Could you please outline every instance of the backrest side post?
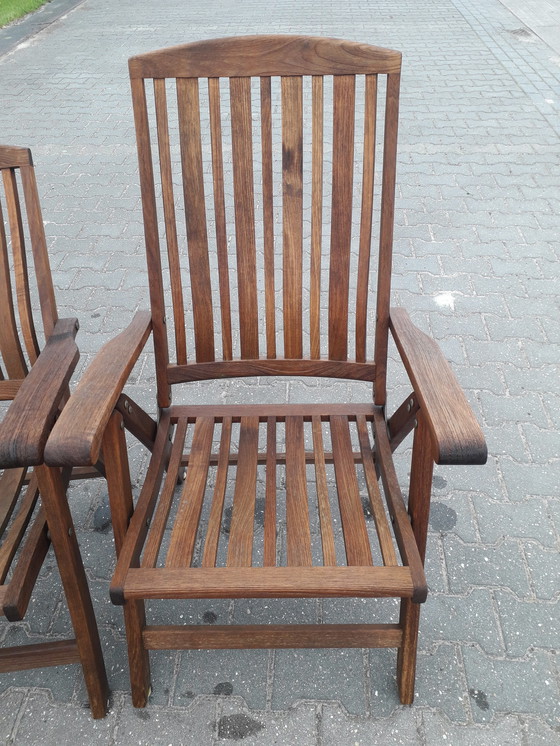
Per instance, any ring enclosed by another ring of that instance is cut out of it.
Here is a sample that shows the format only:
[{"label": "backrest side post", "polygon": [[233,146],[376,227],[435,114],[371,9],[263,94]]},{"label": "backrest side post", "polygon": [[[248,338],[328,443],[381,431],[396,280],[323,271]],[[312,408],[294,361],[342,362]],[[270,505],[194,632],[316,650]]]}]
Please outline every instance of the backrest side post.
[{"label": "backrest side post", "polygon": [[375,403],[384,407],[386,400],[386,383],[391,282],[394,217],[398,120],[400,73],[389,73],[387,80],[383,161],[382,192],[377,295],[375,347],[374,360],[376,367],[376,376],[374,389]]},{"label": "backrest side post", "polygon": [[140,78],[131,78],[133,108],[137,142],[141,195],[144,223],[146,250],[150,281],[149,286],[152,314],[157,387],[158,391],[158,405],[163,409],[171,404],[171,393],[167,378],[167,367],[169,360],[169,354],[166,327],[161,257],[160,250],[152,157],[144,80]]}]

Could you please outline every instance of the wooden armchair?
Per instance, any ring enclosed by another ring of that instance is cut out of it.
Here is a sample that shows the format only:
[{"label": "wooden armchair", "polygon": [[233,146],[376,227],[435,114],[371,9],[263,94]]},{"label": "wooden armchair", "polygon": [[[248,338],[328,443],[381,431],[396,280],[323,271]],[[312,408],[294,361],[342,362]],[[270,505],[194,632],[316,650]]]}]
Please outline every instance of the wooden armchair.
[{"label": "wooden armchair", "polygon": [[[404,310],[389,308],[401,54],[397,52],[339,40],[292,36],[255,36],[194,43],[133,57],[129,62],[137,137],[152,313],[138,312],[131,326],[99,353],[59,420],[47,446],[47,463],[62,465],[94,464],[103,447],[118,555],[111,591],[112,602],[124,605],[134,705],[145,705],[149,689],[148,650],[173,648],[398,647],[398,683],[402,703],[412,703],[420,603],[426,599],[427,586],[423,568],[433,463],[485,463],[486,451],[483,435],[448,365],[435,343],[413,326]],[[400,597],[400,620],[391,624],[169,626],[146,622],[146,599],[241,598],[284,598]],[[171,387],[195,381],[246,376],[327,377],[362,383],[365,403],[331,403],[296,404],[171,405]],[[132,509],[122,414],[150,441],[150,427],[139,428],[137,405],[122,408],[121,390],[150,332],[154,339],[159,415],[153,453],[136,507]],[[390,418],[385,414],[388,334],[392,333],[411,382],[411,394]],[[401,493],[392,456],[393,450],[415,430],[408,504]],[[256,495],[264,497],[264,531],[255,524]],[[365,520],[359,487],[367,491],[373,522]],[[371,266],[372,231],[379,245],[376,279]],[[374,181],[380,174],[381,200],[374,199]],[[186,482],[178,489],[178,475],[186,466]]]},{"label": "wooden armchair", "polygon": [[[93,717],[105,716],[108,697],[108,687],[101,647],[86,578],[65,493],[69,479],[87,475],[79,470],[52,468],[43,463],[44,448],[55,419],[67,398],[69,381],[80,355],[74,340],[78,327],[77,319],[58,319],[42,219],[31,154],[28,149],[0,146],[0,167],[3,189],[0,185],[0,349],[2,360],[0,375],[0,400],[11,402],[0,425],[0,557],[0,612],[11,622],[24,618],[41,566],[52,541],[74,629],[75,639],[0,648],[0,672],[81,662]],[[41,350],[32,309],[32,297],[35,289],[40,304],[45,343]],[[30,238],[32,266],[38,286],[34,289],[29,277],[26,237]],[[23,191],[24,201],[19,200],[20,185]],[[6,219],[2,212],[2,201],[6,207]]]}]

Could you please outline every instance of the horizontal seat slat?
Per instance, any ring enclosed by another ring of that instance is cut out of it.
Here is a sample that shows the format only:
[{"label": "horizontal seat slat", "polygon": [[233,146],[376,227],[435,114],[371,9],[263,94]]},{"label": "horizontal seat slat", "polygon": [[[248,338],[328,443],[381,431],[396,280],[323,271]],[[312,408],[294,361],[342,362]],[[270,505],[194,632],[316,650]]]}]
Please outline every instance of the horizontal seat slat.
[{"label": "horizontal seat slat", "polygon": [[[371,597],[413,597],[414,589],[409,568],[405,567],[297,567],[205,568],[178,568],[167,567],[155,569],[130,568],[124,583],[124,599],[155,598],[282,598]],[[112,588],[112,596],[118,598],[120,589]]]}]

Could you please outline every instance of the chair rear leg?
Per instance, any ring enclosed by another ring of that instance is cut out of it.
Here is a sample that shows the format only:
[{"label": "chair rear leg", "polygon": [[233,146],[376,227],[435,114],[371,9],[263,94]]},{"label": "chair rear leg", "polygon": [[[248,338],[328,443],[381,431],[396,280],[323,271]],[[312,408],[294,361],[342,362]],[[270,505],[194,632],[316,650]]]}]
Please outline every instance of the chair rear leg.
[{"label": "chair rear leg", "polygon": [[[421,559],[424,563],[425,556],[434,461],[431,439],[422,413],[420,409],[417,414],[417,425],[414,435],[408,505],[408,510]],[[400,699],[403,704],[412,704],[414,696],[414,688],[420,612],[420,605],[408,599],[402,599],[401,603],[400,624],[403,631],[403,640],[398,652],[397,667],[397,675]]]},{"label": "chair rear leg", "polygon": [[414,695],[417,650],[418,634],[420,614],[420,604],[415,603],[408,599],[401,599],[400,624],[403,631],[403,638],[401,646],[398,650],[397,663],[397,679],[399,695],[401,703],[409,705],[413,703]]},{"label": "chair rear leg", "polygon": [[65,485],[59,469],[43,465],[35,467],[44,509],[71,618],[93,718],[102,718],[106,713],[109,694],[109,689],[98,630],[83,564],[69,508],[67,503]]},{"label": "chair rear leg", "polygon": [[[122,415],[116,411],[112,414],[105,431],[103,441],[103,451],[111,512],[116,554],[119,556],[133,510],[133,504],[127,448]],[[128,649],[129,667],[133,706],[138,707],[145,707],[150,691],[150,672],[149,655],[144,645],[142,633],[146,623],[144,601],[126,601],[123,608]]]}]

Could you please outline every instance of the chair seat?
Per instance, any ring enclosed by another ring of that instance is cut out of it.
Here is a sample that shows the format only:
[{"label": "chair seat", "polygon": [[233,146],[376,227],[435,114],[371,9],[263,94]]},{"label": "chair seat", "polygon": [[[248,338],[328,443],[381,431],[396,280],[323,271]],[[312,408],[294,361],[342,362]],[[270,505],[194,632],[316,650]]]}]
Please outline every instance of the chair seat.
[{"label": "chair seat", "polygon": [[[423,600],[427,592],[424,575],[417,553],[408,517],[400,492],[387,484],[380,490],[372,430],[383,412],[372,404],[200,406],[171,408],[160,423],[160,441],[170,445],[155,449],[139,503],[155,505],[147,534],[144,521],[130,529],[146,536],[139,562],[125,573],[123,586],[113,584],[112,595],[127,599],[141,598],[372,597],[390,596]],[[185,466],[187,479],[178,487]],[[159,476],[168,462],[165,479]]]}]

